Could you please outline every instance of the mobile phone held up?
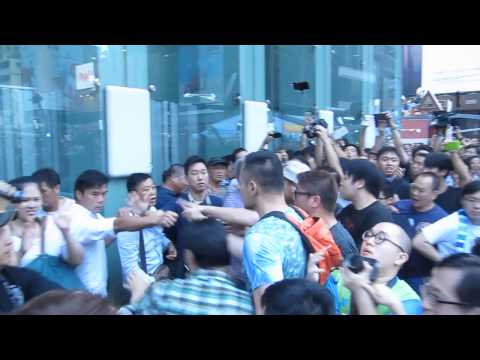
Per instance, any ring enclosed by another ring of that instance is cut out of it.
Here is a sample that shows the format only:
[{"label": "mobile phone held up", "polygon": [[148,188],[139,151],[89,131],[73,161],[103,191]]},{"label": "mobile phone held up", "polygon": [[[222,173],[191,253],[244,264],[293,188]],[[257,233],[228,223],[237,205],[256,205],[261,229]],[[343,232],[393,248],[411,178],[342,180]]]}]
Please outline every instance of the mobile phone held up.
[{"label": "mobile phone held up", "polygon": [[381,122],[384,122],[386,124],[388,120],[387,115],[387,113],[380,113],[378,114],[374,114],[375,125],[378,129],[380,121]]}]

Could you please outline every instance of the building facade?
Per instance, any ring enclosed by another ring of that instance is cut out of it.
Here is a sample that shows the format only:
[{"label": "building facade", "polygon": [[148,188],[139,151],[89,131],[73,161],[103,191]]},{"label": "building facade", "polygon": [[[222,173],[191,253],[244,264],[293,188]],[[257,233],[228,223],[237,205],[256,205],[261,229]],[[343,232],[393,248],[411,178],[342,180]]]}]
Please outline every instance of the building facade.
[{"label": "building facade", "polygon": [[[0,178],[8,180],[21,175],[26,175],[41,167],[54,167],[62,176],[62,193],[72,196],[74,180],[84,170],[90,168],[107,171],[105,86],[112,85],[151,90],[151,127],[152,175],[157,182],[161,182],[161,173],[171,163],[184,161],[189,155],[198,154],[204,157],[222,156],[243,145],[242,103],[246,100],[269,101],[270,115],[276,129],[283,132],[284,136],[278,146],[297,148],[304,112],[317,109],[334,111],[336,119],[340,117],[349,130],[348,140],[355,141],[358,135],[361,114],[401,108],[403,46],[379,45],[179,45],[9,45],[0,47]],[[124,178],[112,179],[105,213],[110,216],[123,204],[126,193]],[[292,83],[309,82],[309,90],[295,91]]]}]

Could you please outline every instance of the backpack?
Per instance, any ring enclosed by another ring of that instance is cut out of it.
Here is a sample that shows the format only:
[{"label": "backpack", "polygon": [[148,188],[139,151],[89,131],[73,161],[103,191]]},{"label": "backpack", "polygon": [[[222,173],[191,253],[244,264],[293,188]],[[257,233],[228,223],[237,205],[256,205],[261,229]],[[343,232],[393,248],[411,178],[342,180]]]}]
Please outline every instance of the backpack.
[{"label": "backpack", "polygon": [[307,254],[307,264],[308,262],[308,254],[324,250],[326,247],[331,246],[330,247],[325,254],[324,259],[318,263],[319,268],[324,270],[320,275],[319,283],[324,284],[333,268],[337,267],[342,264],[343,258],[341,252],[334,240],[329,230],[321,218],[316,219],[310,216],[300,208],[292,207],[303,220],[299,222],[294,216],[283,214],[285,213],[275,211],[268,214],[262,218],[271,217],[275,217],[283,220],[289,223],[297,230],[301,237],[302,242]]}]

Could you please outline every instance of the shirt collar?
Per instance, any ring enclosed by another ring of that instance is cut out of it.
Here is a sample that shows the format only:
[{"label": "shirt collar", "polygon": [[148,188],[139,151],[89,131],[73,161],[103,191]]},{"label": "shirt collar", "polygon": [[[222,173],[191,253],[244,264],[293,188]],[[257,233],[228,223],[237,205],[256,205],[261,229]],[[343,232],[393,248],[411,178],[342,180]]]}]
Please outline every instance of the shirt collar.
[{"label": "shirt collar", "polygon": [[163,186],[160,187],[167,193],[167,194],[172,195],[176,197],[179,195],[180,194],[178,194],[174,191]]},{"label": "shirt collar", "polygon": [[201,269],[201,268],[193,271],[187,276],[189,277],[193,277],[206,276],[211,277],[222,278],[229,281],[229,282],[233,282],[231,278],[226,272],[218,270],[208,269]]},{"label": "shirt collar", "polygon": [[393,288],[396,284],[398,280],[398,276],[396,276],[388,282],[387,283],[386,285],[390,288]]}]

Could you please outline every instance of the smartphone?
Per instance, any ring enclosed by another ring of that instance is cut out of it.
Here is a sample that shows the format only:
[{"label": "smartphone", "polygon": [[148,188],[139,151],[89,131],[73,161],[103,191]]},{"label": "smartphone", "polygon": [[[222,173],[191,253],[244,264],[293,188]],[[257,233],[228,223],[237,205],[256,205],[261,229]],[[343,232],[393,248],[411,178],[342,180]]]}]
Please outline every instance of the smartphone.
[{"label": "smartphone", "polygon": [[375,127],[379,127],[379,122],[387,122],[388,120],[388,119],[385,113],[381,113],[377,114],[374,114],[375,123]]}]

